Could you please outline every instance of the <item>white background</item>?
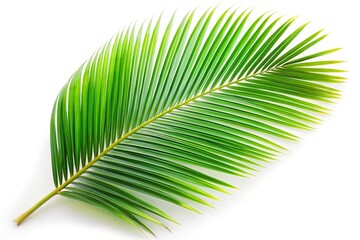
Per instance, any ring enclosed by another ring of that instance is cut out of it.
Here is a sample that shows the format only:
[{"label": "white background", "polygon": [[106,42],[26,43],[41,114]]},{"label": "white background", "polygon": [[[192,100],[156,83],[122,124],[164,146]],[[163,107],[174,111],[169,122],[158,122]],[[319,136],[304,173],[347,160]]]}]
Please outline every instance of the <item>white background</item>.
[{"label": "white background", "polygon": [[[164,9],[174,10],[178,7],[188,10],[198,6],[208,6],[224,1],[152,1],[148,0],[108,1],[17,1],[0,2],[0,156],[0,240],[25,239],[145,239],[140,233],[112,217],[84,204],[60,197],[53,198],[18,228],[11,220],[53,189],[51,173],[49,145],[49,121],[53,102],[60,89],[72,73],[96,49],[123,26],[128,25],[132,20],[148,18]],[[256,240],[265,239],[287,240],[306,239],[360,239],[360,88],[359,13],[354,1],[317,1],[313,0],[283,1],[265,0],[240,1],[247,6],[259,7],[258,11],[277,10],[279,14],[299,15],[300,24],[311,19],[314,29],[325,28],[330,34],[325,43],[334,47],[344,47],[340,57],[348,61],[344,66],[348,71],[349,79],[343,87],[343,98],[339,100],[333,111],[317,129],[309,134],[289,152],[255,177],[239,182],[240,191],[234,191],[232,196],[221,196],[223,200],[215,204],[217,209],[202,209],[203,215],[171,210],[183,225],[171,225],[172,233],[156,228],[159,239],[175,240],[232,239]],[[240,3],[233,0],[230,5]]]}]

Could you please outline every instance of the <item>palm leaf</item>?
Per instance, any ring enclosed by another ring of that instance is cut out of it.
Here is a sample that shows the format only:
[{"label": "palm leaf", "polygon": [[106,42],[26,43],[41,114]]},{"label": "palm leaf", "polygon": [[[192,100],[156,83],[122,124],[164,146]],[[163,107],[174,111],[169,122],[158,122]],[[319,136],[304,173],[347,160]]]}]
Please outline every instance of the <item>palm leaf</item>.
[{"label": "palm leaf", "polygon": [[285,149],[278,142],[298,140],[292,129],[311,129],[319,120],[319,115],[329,111],[322,103],[328,103],[339,96],[339,91],[330,85],[342,82],[344,78],[335,74],[342,71],[328,66],[342,62],[320,58],[337,50],[333,49],[312,53],[307,51],[326,36],[319,31],[307,37],[298,37],[307,24],[302,25],[294,30],[289,30],[295,19],[274,18],[271,14],[264,14],[251,21],[251,11],[227,10],[214,17],[217,13],[213,7],[197,18],[192,10],[176,25],[174,15],[165,26],[161,18],[143,23],[139,28],[135,24],[125,29],[111,39],[77,70],[60,92],[55,102],[51,119],[51,153],[53,178],[56,189],[14,221],[19,224],[36,209],[53,196],[57,194],[91,204],[108,212],[136,227],[152,233],[147,225],[149,221],[165,226],[161,219],[177,222],[157,207],[143,199],[143,194],[195,211],[193,202],[211,206],[207,201],[215,198],[208,189],[226,193],[233,185],[214,176],[213,171],[244,177],[252,175],[264,163],[272,160]]}]

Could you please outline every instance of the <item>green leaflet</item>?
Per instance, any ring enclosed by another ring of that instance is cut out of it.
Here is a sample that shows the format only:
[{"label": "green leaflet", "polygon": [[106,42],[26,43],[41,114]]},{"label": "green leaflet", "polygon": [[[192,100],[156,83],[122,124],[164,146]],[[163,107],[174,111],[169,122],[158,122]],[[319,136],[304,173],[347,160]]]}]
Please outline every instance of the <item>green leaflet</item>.
[{"label": "green leaflet", "polygon": [[210,206],[208,199],[218,199],[208,189],[226,193],[231,184],[212,176],[211,171],[245,177],[253,175],[262,164],[276,158],[285,149],[276,142],[281,138],[290,141],[299,139],[291,129],[311,129],[314,124],[320,121],[318,115],[329,111],[321,104],[331,102],[340,96],[339,91],[331,85],[343,82],[344,78],[337,75],[340,70],[328,66],[342,62],[337,60],[329,60],[323,57],[339,49],[333,49],[312,53],[310,49],[326,36],[319,31],[309,36],[301,37],[301,33],[307,24],[291,30],[295,18],[284,19],[265,14],[252,20],[252,12],[229,9],[215,16],[215,7],[199,15],[192,10],[182,18],[178,25],[174,24],[175,14],[167,24],[161,17],[144,23],[139,27],[133,25],[119,33],[106,43],[76,71],[60,92],[55,102],[51,119],[51,152],[53,176],[56,189],[16,221],[19,223],[52,196],[57,194],[88,203],[111,213],[138,228],[152,233],[147,224],[147,220],[165,227],[163,220],[176,221],[157,207],[142,199],[144,195],[163,200],[196,212],[193,202]]}]

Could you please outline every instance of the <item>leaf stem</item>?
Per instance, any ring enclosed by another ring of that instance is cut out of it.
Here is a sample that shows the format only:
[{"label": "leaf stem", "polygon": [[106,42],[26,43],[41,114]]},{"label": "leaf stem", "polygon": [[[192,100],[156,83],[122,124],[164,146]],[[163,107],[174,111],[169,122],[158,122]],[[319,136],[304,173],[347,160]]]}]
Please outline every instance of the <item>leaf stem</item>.
[{"label": "leaf stem", "polygon": [[15,217],[14,222],[18,225],[19,225],[29,216],[41,206],[51,198],[57,194],[58,192],[56,188],[55,190],[54,190],[48,194],[43,198],[26,211],[20,215],[16,218]]}]

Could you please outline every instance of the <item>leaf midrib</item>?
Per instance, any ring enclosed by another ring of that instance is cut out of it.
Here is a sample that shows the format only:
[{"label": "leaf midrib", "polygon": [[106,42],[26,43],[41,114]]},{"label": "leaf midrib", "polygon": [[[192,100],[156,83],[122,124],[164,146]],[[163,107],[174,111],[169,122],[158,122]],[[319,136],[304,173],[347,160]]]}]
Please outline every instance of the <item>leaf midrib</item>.
[{"label": "leaf midrib", "polygon": [[195,100],[213,92],[229,86],[236,83],[240,82],[253,77],[259,75],[272,71],[278,68],[280,66],[276,66],[248,76],[243,78],[238,79],[212,89],[208,90],[189,99],[178,104],[159,114],[151,118],[134,128],[118,139],[104,150],[98,155],[77,172],[59,186],[52,192],[57,194],[68,185],[72,183],[76,179],[82,175],[88,169],[105,155],[117,145],[121,142],[126,139],[133,134],[150,123],[167,114]]}]

